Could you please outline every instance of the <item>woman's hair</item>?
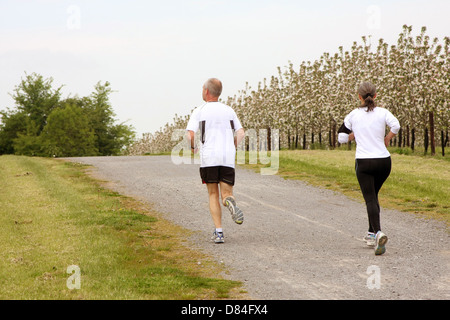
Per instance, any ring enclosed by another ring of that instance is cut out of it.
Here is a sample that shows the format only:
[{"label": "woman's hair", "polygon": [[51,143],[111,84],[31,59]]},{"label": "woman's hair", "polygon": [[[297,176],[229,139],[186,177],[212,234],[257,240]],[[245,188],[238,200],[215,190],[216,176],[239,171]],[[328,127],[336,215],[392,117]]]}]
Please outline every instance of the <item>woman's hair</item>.
[{"label": "woman's hair", "polygon": [[358,93],[364,100],[364,102],[360,107],[360,108],[367,107],[367,112],[372,111],[376,106],[376,104],[374,100],[376,93],[376,88],[372,83],[368,82],[364,82],[359,86]]}]

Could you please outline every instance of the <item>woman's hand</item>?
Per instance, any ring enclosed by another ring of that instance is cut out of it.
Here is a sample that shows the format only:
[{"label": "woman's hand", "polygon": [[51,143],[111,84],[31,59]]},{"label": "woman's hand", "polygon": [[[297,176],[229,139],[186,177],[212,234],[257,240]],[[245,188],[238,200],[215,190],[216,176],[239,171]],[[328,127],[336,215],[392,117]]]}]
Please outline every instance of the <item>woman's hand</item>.
[{"label": "woman's hand", "polygon": [[387,147],[388,147],[391,140],[395,135],[391,130],[386,136],[384,140],[386,148]]},{"label": "woman's hand", "polygon": [[353,132],[351,133],[350,133],[348,138],[350,142],[351,141],[355,140],[355,137]]}]

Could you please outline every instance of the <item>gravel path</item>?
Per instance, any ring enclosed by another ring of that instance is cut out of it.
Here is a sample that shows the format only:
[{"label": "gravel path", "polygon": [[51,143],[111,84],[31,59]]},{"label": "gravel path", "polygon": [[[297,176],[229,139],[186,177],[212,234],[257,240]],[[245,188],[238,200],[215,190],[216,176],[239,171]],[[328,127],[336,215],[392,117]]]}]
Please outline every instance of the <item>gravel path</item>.
[{"label": "gravel path", "polygon": [[188,242],[195,248],[202,250],[227,267],[229,271],[224,277],[242,281],[253,299],[281,300],[302,299],[450,299],[450,239],[448,230],[443,223],[420,219],[413,215],[391,210],[382,209],[382,228],[389,238],[386,254],[376,257],[371,249],[362,240],[368,224],[365,208],[363,204],[331,191],[313,187],[299,181],[285,180],[277,176],[263,176],[252,171],[240,168],[236,169],[236,184],[234,190],[237,201],[245,216],[244,225],[236,225],[231,219],[226,208],[223,209],[225,244],[217,245],[210,241],[213,227],[209,212],[206,187],[201,184],[198,165],[173,165],[170,156],[101,157],[71,158],[69,160],[95,166],[94,173],[96,177],[113,182],[113,187],[116,191],[152,203],[155,209],[165,214],[167,219],[195,232]]}]

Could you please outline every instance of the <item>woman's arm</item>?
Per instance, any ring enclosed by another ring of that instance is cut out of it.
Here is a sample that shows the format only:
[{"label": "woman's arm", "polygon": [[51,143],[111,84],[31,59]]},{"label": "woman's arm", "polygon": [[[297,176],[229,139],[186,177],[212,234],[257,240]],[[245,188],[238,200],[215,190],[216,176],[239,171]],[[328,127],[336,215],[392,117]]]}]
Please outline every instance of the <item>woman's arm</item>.
[{"label": "woman's arm", "polygon": [[396,134],[394,134],[391,130],[386,136],[384,140],[386,148],[387,147],[388,147],[390,142],[392,138],[396,136]]}]

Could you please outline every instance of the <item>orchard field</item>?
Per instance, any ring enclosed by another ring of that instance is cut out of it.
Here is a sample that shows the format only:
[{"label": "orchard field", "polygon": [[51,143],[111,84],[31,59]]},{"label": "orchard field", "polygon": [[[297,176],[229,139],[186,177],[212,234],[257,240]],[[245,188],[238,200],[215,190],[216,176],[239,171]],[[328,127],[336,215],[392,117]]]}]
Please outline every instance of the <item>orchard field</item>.
[{"label": "orchard field", "polygon": [[[246,129],[279,130],[279,145],[281,149],[333,149],[337,147],[337,130],[343,121],[345,115],[358,106],[359,102],[356,91],[360,83],[368,80],[377,86],[377,104],[388,109],[399,119],[402,128],[397,137],[391,142],[393,146],[414,152],[435,154],[437,149],[443,157],[449,145],[450,91],[450,38],[446,36],[443,40],[436,38],[431,39],[426,33],[426,27],[422,27],[418,35],[414,35],[412,26],[405,25],[396,44],[389,44],[380,38],[376,47],[370,37],[362,37],[362,43],[355,42],[349,51],[340,46],[335,54],[325,52],[316,61],[303,61],[300,66],[294,66],[290,61],[287,67],[278,67],[278,74],[259,82],[256,88],[248,84],[234,96],[221,99],[234,109]],[[191,113],[183,116],[175,114],[173,121],[160,128],[157,132],[145,134],[128,149],[129,155],[168,152],[180,141],[172,138],[176,129],[185,129]],[[273,143],[269,140],[269,149]]]}]

